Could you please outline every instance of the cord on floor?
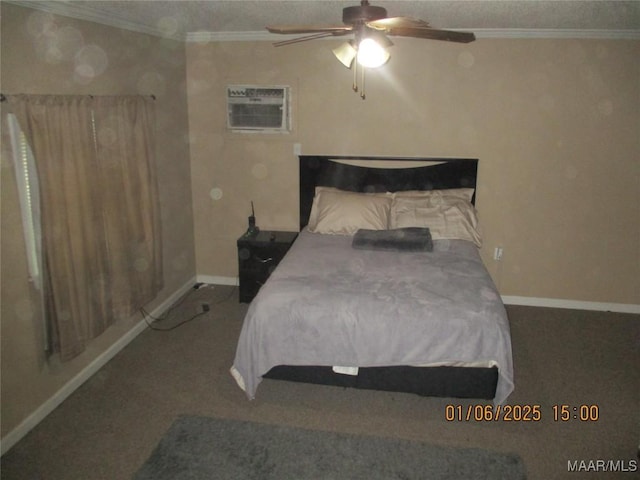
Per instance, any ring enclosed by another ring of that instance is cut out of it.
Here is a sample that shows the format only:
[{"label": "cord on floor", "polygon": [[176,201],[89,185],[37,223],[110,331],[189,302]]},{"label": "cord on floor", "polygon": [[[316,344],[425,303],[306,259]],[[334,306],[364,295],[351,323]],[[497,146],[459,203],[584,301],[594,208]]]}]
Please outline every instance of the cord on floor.
[{"label": "cord on floor", "polygon": [[[146,311],[144,307],[140,307],[139,309],[148,328],[155,331],[171,331],[197,318],[210,312],[210,306],[222,304],[230,299],[236,290],[236,287],[232,288],[229,294],[222,299],[212,304],[208,302],[203,304],[203,308],[205,304],[208,308],[186,319],[176,324],[169,327],[161,327],[153,325],[153,322],[156,322],[166,320],[171,312],[180,306],[191,294],[193,292],[207,286],[206,284],[198,283],[188,292],[174,305],[165,312],[163,316],[159,317],[153,317],[150,313]],[[150,318],[152,322],[149,321]]]}]

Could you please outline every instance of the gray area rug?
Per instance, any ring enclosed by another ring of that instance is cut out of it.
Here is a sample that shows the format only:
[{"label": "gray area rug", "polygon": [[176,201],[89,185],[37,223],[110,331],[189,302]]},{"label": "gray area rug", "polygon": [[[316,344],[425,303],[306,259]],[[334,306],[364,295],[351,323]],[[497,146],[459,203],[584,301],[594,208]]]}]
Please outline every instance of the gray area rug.
[{"label": "gray area rug", "polygon": [[175,421],[147,461],[135,475],[134,480],[251,479],[290,479],[294,480],[319,479],[367,479],[526,479],[524,464],[516,454],[501,454],[479,449],[441,447],[413,441],[308,430],[241,421],[190,416],[182,416]]}]

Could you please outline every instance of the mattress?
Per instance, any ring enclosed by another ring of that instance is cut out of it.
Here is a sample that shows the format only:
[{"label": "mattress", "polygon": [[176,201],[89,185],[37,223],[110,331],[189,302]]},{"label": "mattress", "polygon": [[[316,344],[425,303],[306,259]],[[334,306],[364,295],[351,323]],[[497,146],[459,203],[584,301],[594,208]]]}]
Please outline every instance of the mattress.
[{"label": "mattress", "polygon": [[434,240],[432,252],[398,252],[353,249],[351,236],[315,234],[304,230],[250,305],[243,324],[231,373],[250,399],[254,398],[263,375],[277,365],[361,367],[484,364],[497,365],[499,373],[494,403],[502,404],[513,389],[513,372],[509,323],[504,306],[474,244],[464,240]]}]

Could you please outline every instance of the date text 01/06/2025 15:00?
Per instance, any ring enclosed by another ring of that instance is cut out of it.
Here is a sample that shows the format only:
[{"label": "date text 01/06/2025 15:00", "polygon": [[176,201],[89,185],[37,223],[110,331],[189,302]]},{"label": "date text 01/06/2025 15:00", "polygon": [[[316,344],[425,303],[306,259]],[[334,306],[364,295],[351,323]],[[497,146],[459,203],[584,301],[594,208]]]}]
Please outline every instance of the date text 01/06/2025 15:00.
[{"label": "date text 01/06/2025 15:00", "polygon": [[[561,404],[552,405],[550,411],[537,404],[509,405],[482,405],[478,404],[462,405],[447,404],[445,408],[445,420],[449,422],[539,422],[543,420],[544,412],[551,413],[551,417],[554,422],[566,423],[571,421],[586,422],[597,422],[600,417],[600,407],[596,404],[583,404],[579,405]],[[638,460],[634,459],[627,460],[613,459],[577,460],[567,460],[567,472],[613,472],[620,473],[630,472],[634,473],[638,471]],[[640,445],[637,454],[640,459]]]},{"label": "date text 01/06/2025 15:00", "polygon": [[[445,420],[451,422],[468,422],[472,421],[483,422],[499,421],[510,422],[541,422],[545,416],[542,406],[535,404],[511,405],[460,405],[448,404],[445,408]],[[571,421],[594,422],[599,420],[600,409],[597,404],[570,405],[566,404],[558,404],[552,406],[550,410],[551,418],[556,422],[567,422]]]}]

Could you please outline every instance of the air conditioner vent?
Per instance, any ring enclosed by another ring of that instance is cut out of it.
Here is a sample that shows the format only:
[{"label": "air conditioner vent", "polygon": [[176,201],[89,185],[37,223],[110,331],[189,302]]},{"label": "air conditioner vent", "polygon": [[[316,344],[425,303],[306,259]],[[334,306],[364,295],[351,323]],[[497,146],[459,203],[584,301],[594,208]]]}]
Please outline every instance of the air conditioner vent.
[{"label": "air conditioner vent", "polygon": [[230,130],[242,132],[285,133],[290,131],[290,115],[289,86],[263,86],[241,85],[228,85],[227,90],[227,125]]}]

